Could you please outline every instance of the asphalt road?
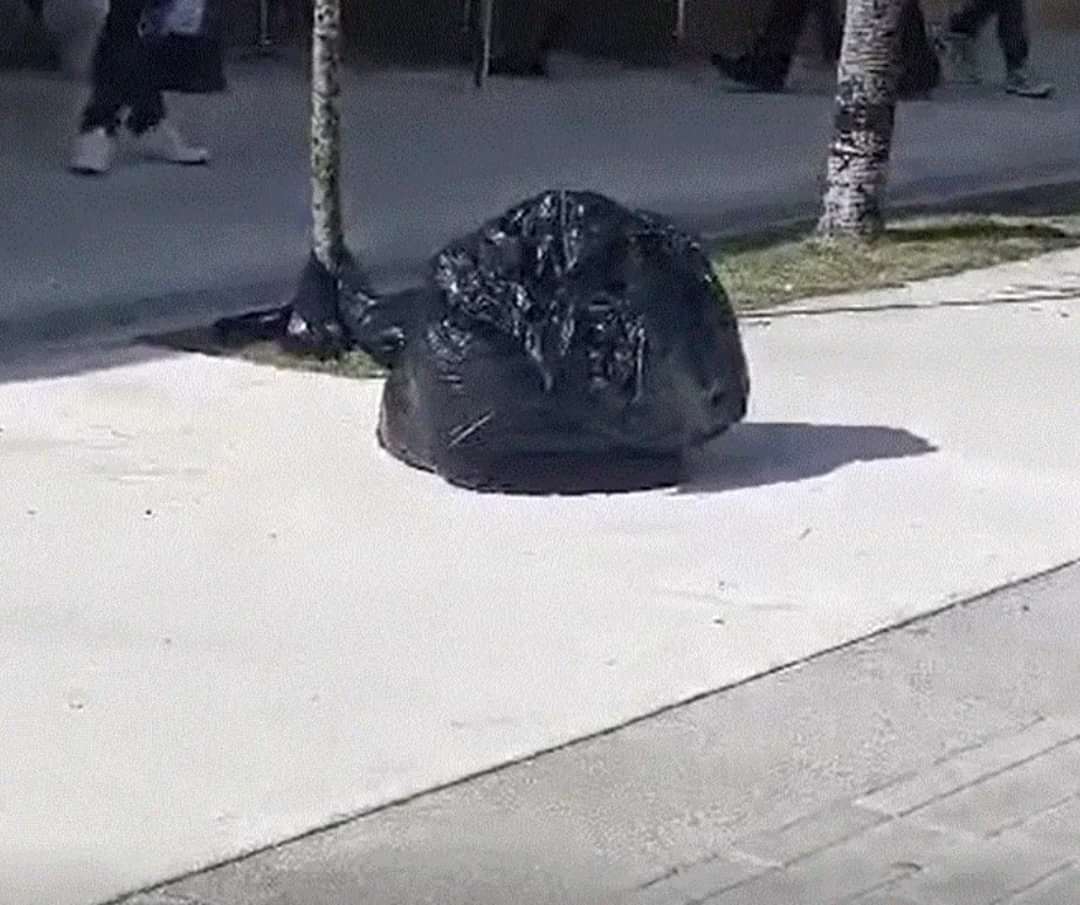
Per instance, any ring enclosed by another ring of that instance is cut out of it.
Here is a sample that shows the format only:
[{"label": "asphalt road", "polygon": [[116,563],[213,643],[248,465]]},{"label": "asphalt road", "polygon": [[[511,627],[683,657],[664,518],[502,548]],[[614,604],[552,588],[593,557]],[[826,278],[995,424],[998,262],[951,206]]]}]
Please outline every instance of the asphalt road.
[{"label": "asphalt road", "polygon": [[[350,72],[345,79],[345,190],[350,239],[381,287],[416,279],[438,246],[531,193],[558,186],[598,189],[632,204],[653,208],[705,232],[740,230],[815,213],[832,111],[828,72],[797,77],[784,96],[730,92],[708,67],[644,72],[562,59],[549,82],[493,80],[483,96],[471,89],[467,72]],[[181,169],[122,158],[107,179],[82,179],[65,172],[70,133],[84,89],[57,79],[16,73],[0,73],[0,194],[6,201],[0,228],[0,339],[28,329],[64,331],[106,322],[196,319],[280,303],[289,294],[306,252],[308,178],[306,156],[307,102],[304,71],[297,63],[236,63],[230,93],[213,99],[179,98],[173,102],[174,115],[192,137],[211,146],[216,158],[208,169]],[[1036,42],[1036,58],[1061,85],[1057,98],[1039,103],[1006,97],[996,85],[944,88],[933,102],[907,104],[901,109],[892,183],[895,201],[931,200],[1080,177],[1074,126],[1080,109],[1079,36],[1042,36]]]}]

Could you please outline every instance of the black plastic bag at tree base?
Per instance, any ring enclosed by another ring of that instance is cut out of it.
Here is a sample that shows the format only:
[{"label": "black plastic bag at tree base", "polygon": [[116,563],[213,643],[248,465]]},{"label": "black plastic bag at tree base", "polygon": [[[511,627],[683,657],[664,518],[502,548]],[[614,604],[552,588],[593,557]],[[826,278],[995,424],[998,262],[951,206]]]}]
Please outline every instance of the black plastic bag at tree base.
[{"label": "black plastic bag at tree base", "polygon": [[361,291],[342,303],[342,318],[353,339],[391,370],[383,394],[378,434],[381,444],[396,457],[468,488],[515,492],[591,492],[664,485],[678,480],[682,456],[745,417],[750,386],[734,311],[698,243],[657,216],[631,211],[600,195],[578,192],[548,192],[524,203],[443,250],[434,261],[430,287],[412,294],[378,300]]}]

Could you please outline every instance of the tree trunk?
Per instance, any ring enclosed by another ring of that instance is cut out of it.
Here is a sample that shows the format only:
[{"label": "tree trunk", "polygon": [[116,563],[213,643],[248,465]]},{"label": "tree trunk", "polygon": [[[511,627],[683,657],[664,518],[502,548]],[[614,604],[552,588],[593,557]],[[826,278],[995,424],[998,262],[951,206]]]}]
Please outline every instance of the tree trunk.
[{"label": "tree trunk", "polygon": [[339,74],[341,51],[341,0],[316,0],[314,10],[312,56],[311,166],[313,234],[313,255],[330,275],[337,275],[344,256],[343,220],[340,181],[341,157],[340,94]]},{"label": "tree trunk", "polygon": [[217,322],[220,333],[234,341],[276,338],[291,352],[327,358],[339,355],[355,343],[350,327],[377,298],[368,289],[366,277],[345,244],[341,187],[341,122],[339,77],[342,36],[341,0],[315,0],[312,27],[312,65],[310,143],[312,235],[311,251],[290,304],[286,306]]},{"label": "tree trunk", "polygon": [[882,195],[887,182],[890,153],[894,129],[899,69],[898,46],[901,15],[905,0],[848,0],[845,31],[839,67],[833,138],[830,146],[823,214],[819,223],[819,234],[826,238],[847,237],[859,239],[873,238],[883,230]]},{"label": "tree trunk", "polygon": [[341,63],[341,0],[315,0],[312,31],[312,66],[310,144],[312,229],[311,254],[288,312],[285,339],[287,347],[322,356],[334,356],[347,348],[349,340],[341,317],[340,302],[343,275],[355,276],[359,269],[345,247],[341,190],[341,146],[339,70]]}]

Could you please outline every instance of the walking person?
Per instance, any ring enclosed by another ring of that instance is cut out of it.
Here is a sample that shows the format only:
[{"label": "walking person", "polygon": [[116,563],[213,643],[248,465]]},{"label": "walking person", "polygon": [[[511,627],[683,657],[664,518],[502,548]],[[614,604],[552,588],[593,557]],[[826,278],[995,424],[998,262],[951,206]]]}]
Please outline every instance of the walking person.
[{"label": "walking person", "polygon": [[991,17],[997,16],[998,38],[1005,58],[1006,72],[1005,90],[1012,95],[1035,98],[1047,98],[1054,92],[1054,85],[1036,77],[1028,70],[1029,42],[1024,0],[967,0],[964,6],[949,17],[947,29],[941,37],[942,48],[951,64],[954,79],[961,82],[976,83],[980,81],[976,48],[977,37],[980,30]]},{"label": "walking person", "polygon": [[774,92],[783,90],[799,40],[805,28],[809,16],[813,14],[817,20],[823,57],[831,64],[838,62],[842,40],[842,27],[833,0],[773,0],[764,28],[748,53],[734,58],[718,53],[712,55],[712,64],[723,74],[734,81],[765,91]]},{"label": "walking person", "polygon": [[[834,65],[839,59],[843,30],[833,0],[773,0],[765,28],[749,52],[735,59],[717,53],[712,56],[713,65],[726,77],[759,90],[774,92],[783,90],[807,17],[813,12],[818,18],[822,47]],[[901,98],[909,99],[927,96],[940,82],[940,63],[927,34],[925,20],[918,0],[906,0],[901,18],[899,48],[902,70],[898,90]]]},{"label": "walking person", "polygon": [[490,64],[490,75],[544,78],[548,73],[548,57],[566,30],[572,4],[569,0],[495,0],[495,25],[497,50]]},{"label": "walking person", "polygon": [[[104,174],[110,169],[121,131],[131,134],[144,157],[180,164],[199,165],[209,162],[208,150],[188,144],[167,117],[162,91],[209,93],[225,89],[219,44],[207,32],[210,3],[189,4],[189,8],[174,0],[111,0],[109,11],[97,45],[93,67],[92,94],[82,114],[70,164],[71,170],[83,174]],[[188,35],[168,33],[166,22],[187,22]],[[180,19],[168,18],[178,12]],[[198,21],[187,15],[193,11]]]}]

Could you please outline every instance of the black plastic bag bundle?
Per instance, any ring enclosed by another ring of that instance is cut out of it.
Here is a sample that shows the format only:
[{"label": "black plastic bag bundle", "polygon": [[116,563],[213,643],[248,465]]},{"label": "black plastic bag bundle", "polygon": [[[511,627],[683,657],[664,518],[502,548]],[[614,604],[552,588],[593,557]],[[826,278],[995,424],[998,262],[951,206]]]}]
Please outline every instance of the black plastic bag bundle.
[{"label": "black plastic bag bundle", "polygon": [[676,481],[682,456],[744,417],[750,382],[733,310],[698,243],[659,217],[628,210],[600,195],[578,192],[548,192],[521,205],[443,250],[434,261],[430,284],[424,291],[378,301],[360,293],[344,312],[347,327],[359,344],[390,369],[382,401],[378,439],[394,456],[469,488],[525,492],[581,492],[649,486]]}]

